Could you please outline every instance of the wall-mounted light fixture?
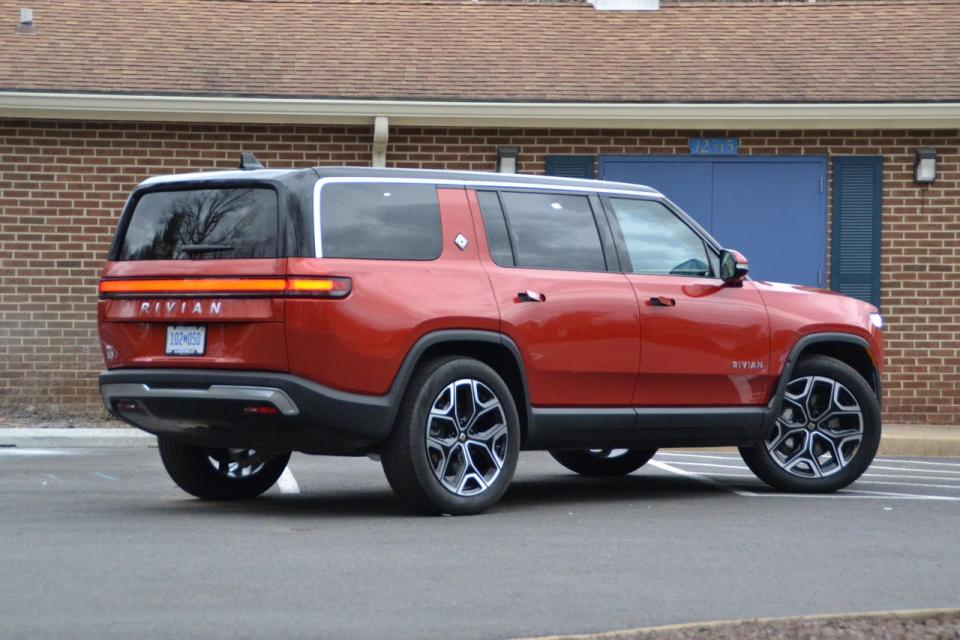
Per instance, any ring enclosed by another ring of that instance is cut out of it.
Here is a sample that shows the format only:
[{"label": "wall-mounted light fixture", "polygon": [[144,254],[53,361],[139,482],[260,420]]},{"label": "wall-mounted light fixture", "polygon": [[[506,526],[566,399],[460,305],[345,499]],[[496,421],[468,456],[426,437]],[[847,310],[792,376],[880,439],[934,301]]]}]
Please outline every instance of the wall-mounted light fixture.
[{"label": "wall-mounted light fixture", "polygon": [[16,33],[25,34],[30,34],[35,33],[36,30],[34,25],[33,10],[29,8],[20,8],[20,21],[15,31]]},{"label": "wall-mounted light fixture", "polygon": [[935,149],[929,148],[916,148],[915,153],[914,179],[917,184],[928,184],[934,182],[936,178],[937,153]]},{"label": "wall-mounted light fixture", "polygon": [[518,165],[518,148],[514,146],[502,146],[497,148],[497,172],[502,173],[517,173]]}]

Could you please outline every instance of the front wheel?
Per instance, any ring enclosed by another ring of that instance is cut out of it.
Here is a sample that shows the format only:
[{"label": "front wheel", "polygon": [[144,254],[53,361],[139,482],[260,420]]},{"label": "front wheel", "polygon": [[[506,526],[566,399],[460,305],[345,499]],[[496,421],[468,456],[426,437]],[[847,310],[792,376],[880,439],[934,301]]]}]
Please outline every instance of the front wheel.
[{"label": "front wheel", "polygon": [[514,473],[520,448],[520,428],[516,405],[509,389],[497,372],[482,362],[469,358],[453,356],[434,359],[423,364],[412,378],[402,404],[392,433],[381,453],[382,464],[389,483],[398,496],[419,511],[434,514],[466,515],[482,512],[497,502],[506,490]]},{"label": "front wheel", "polygon": [[609,477],[626,475],[638,469],[651,459],[657,450],[653,449],[590,449],[586,450],[555,450],[548,453],[564,467],[581,475],[595,477]]},{"label": "front wheel", "polygon": [[836,491],[852,483],[866,471],[878,449],[881,433],[880,406],[871,387],[856,370],[835,358],[818,355],[803,359],[798,363],[786,388],[781,409],[773,430],[765,440],[740,449],[741,456],[749,468],[761,479],[772,486],[783,491],[820,493]]},{"label": "front wheel", "polygon": [[290,457],[290,452],[269,452],[253,449],[231,448],[209,448],[186,445],[160,437],[158,443],[162,461],[169,475],[180,488],[192,495],[205,500],[232,500],[249,499],[259,496],[275,484],[285,469]]}]

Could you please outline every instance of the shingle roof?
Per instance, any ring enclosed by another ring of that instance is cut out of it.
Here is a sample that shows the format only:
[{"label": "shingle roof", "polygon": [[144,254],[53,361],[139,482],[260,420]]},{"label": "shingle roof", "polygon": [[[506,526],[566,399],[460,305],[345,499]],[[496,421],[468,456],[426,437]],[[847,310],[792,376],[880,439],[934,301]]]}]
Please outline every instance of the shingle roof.
[{"label": "shingle roof", "polygon": [[[689,102],[907,102],[960,100],[960,0],[825,0],[814,2],[667,2],[658,11],[602,12],[579,2],[537,3],[481,0],[474,2],[407,0],[137,0],[0,0],[0,85],[0,90],[45,90],[79,92],[493,101]],[[34,8],[35,34],[14,34],[21,5]]]}]

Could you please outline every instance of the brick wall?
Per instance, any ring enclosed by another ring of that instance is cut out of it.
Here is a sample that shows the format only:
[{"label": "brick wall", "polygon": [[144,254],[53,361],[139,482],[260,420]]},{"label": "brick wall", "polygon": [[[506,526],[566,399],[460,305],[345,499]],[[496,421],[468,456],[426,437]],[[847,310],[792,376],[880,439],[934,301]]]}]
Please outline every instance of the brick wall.
[{"label": "brick wall", "polygon": [[[241,150],[252,151],[270,167],[369,163],[371,127],[283,125],[220,125],[0,120],[0,413],[53,412],[98,413],[95,374],[102,367],[94,322],[97,274],[127,193],[139,181],[154,174],[234,167]],[[740,137],[742,155],[884,155],[883,308],[888,324],[884,411],[889,422],[960,423],[960,181],[960,131],[875,132],[729,132]],[[498,144],[519,145],[521,172],[540,173],[547,154],[686,154],[690,135],[723,135],[727,132],[414,128],[392,129],[387,162],[393,166],[479,170],[493,170]],[[911,182],[914,148],[928,145],[940,151],[938,182],[922,189]]]}]

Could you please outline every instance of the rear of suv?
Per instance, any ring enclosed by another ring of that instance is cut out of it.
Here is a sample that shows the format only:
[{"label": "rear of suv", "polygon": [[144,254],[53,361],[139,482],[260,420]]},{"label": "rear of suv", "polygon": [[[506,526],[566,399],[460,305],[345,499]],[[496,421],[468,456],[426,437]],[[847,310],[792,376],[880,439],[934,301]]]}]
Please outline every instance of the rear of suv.
[{"label": "rear of suv", "polygon": [[347,168],[259,169],[191,174],[147,180],[136,188],[125,207],[100,285],[99,330],[107,370],[99,376],[104,405],[114,416],[158,436],[162,461],[175,482],[187,492],[205,499],[254,498],[280,477],[292,451],[326,455],[379,456],[394,492],[421,512],[463,514],[483,511],[500,499],[512,478],[520,450],[547,450],[565,467],[585,475],[624,475],[641,467],[660,446],[736,446],[757,476],[783,491],[833,491],[855,481],[873,460],[880,438],[881,326],[876,307],[823,290],[750,280],[744,256],[723,248],[663,195],[639,185],[497,174]]}]

